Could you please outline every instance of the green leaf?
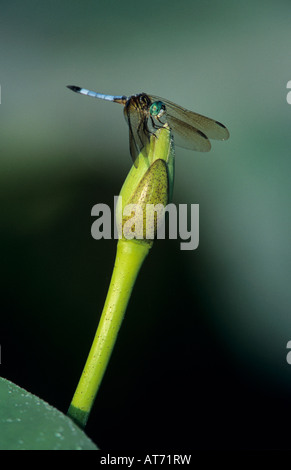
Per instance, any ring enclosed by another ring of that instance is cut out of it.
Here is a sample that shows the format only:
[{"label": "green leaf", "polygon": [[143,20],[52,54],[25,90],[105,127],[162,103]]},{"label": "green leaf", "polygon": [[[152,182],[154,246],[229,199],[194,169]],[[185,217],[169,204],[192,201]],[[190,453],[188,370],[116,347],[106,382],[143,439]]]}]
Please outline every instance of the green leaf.
[{"label": "green leaf", "polygon": [[0,378],[0,450],[98,450],[95,444],[88,438],[84,432],[75,425],[71,419],[36,396],[17,386],[6,379]]}]

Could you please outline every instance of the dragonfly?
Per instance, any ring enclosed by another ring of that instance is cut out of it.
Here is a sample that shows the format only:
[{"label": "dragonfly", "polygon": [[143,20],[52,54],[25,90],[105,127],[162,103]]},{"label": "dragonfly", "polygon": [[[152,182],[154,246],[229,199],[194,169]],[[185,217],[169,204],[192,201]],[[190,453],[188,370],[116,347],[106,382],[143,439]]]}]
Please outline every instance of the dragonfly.
[{"label": "dragonfly", "polygon": [[174,142],[177,146],[196,151],[203,152],[208,152],[211,148],[211,144],[209,139],[221,140],[223,141],[229,139],[229,132],[225,126],[220,122],[188,110],[166,99],[145,93],[141,93],[129,96],[117,96],[104,94],[100,93],[76,86],[68,85],[67,87],[73,91],[84,95],[117,103],[124,105],[124,115],[129,128],[129,142],[130,152],[134,165],[138,167],[138,155],[141,153],[146,156],[151,135],[155,134],[156,130],[168,124],[174,137]]}]

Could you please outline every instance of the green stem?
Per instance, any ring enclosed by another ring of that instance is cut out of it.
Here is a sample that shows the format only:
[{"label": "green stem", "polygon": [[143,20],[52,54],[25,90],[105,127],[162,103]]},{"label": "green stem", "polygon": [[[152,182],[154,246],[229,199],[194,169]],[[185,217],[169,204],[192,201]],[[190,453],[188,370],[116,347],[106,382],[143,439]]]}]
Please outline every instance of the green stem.
[{"label": "green stem", "polygon": [[139,271],[149,251],[151,244],[141,241],[119,239],[117,246],[117,252],[112,277],[104,307],[94,340],[79,382],[68,411],[68,416],[72,418],[80,427],[84,428],[86,424],[97,393],[99,388],[114,346],[135,281]]}]

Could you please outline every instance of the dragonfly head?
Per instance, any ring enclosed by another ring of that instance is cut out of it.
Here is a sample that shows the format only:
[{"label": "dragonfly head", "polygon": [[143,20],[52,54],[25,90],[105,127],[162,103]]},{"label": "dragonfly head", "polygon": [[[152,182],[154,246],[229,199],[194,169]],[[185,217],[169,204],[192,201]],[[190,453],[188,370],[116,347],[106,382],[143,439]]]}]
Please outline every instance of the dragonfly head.
[{"label": "dragonfly head", "polygon": [[166,108],[163,102],[161,101],[154,101],[150,107],[150,112],[151,116],[158,118],[162,117],[165,113],[166,112]]}]

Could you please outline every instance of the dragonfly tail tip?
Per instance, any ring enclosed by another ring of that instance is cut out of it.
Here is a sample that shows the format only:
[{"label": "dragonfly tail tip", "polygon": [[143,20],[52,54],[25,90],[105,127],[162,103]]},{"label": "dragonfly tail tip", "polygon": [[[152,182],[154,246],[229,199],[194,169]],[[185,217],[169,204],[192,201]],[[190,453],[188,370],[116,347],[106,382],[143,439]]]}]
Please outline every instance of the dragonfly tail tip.
[{"label": "dragonfly tail tip", "polygon": [[80,87],[71,85],[67,85],[67,89],[68,88],[75,92],[79,92],[81,89]]}]

